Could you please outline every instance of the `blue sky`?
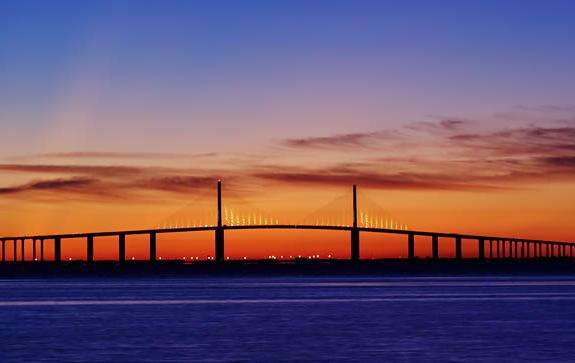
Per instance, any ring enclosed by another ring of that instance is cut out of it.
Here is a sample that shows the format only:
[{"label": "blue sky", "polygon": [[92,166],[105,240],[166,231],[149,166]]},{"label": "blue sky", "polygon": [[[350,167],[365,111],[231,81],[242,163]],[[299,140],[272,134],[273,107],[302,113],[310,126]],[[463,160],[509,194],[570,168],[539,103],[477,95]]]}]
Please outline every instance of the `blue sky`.
[{"label": "blue sky", "polygon": [[[421,120],[431,115],[470,117],[505,111],[517,105],[570,104],[575,94],[574,69],[575,4],[571,1],[215,1],[204,2],[186,1],[4,1],[0,3],[0,121],[11,139],[0,148],[2,155],[29,137],[37,146],[56,123],[75,132],[73,117],[84,118],[84,145],[64,144],[63,148],[117,149],[142,147],[141,143],[121,139],[102,141],[104,134],[129,135],[134,131],[147,144],[159,129],[174,135],[174,143],[158,145],[160,149],[184,148],[186,141],[177,135],[178,130],[196,131],[200,150],[223,131],[237,134],[232,143],[264,143],[277,135],[302,136],[375,129]],[[57,121],[68,116],[70,121]]]}]

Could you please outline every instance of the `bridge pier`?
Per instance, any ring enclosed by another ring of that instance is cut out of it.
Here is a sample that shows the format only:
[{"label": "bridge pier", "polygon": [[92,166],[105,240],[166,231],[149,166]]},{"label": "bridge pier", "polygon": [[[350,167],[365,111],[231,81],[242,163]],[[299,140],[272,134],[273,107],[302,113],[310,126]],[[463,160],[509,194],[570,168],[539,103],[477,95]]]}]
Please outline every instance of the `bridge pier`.
[{"label": "bridge pier", "polygon": [[17,239],[14,239],[13,242],[13,261],[16,262],[17,262]]},{"label": "bridge pier", "polygon": [[489,258],[492,259],[493,257],[493,240],[491,239],[489,239]]},{"label": "bridge pier", "polygon": [[520,251],[520,255],[521,259],[525,258],[525,243],[526,242],[522,241],[518,243],[522,244],[521,245]]},{"label": "bridge pier", "polygon": [[567,257],[566,250],[566,245],[564,244],[562,245],[563,251],[563,257]]},{"label": "bridge pier", "polygon": [[60,237],[56,237],[54,240],[54,260],[56,263],[60,263],[61,261],[61,239]]},{"label": "bridge pier", "polygon": [[456,236],[455,241],[455,251],[456,259],[460,260],[461,258],[462,260],[462,240],[460,236]]},{"label": "bridge pier", "polygon": [[224,241],[224,229],[220,227],[218,227],[215,231],[215,261],[220,262],[224,261],[225,248]]},{"label": "bridge pier", "polygon": [[540,259],[543,255],[543,245],[542,243],[538,243],[538,256]]},{"label": "bridge pier", "polygon": [[22,262],[25,261],[25,239],[22,239],[20,240],[21,244],[21,260]]},{"label": "bridge pier", "polygon": [[44,239],[40,239],[40,261],[43,262],[44,260]]},{"label": "bridge pier", "polygon": [[92,235],[88,235],[90,236],[87,236],[87,262],[90,263],[94,262],[94,238]]},{"label": "bridge pier", "polygon": [[433,235],[432,238],[432,258],[435,259],[439,259],[439,246],[438,239],[439,239],[437,235]]},{"label": "bridge pier", "polygon": [[126,258],[125,238],[126,238],[125,234],[119,234],[118,239],[118,259],[120,263],[121,263],[125,262]]},{"label": "bridge pier", "polygon": [[2,262],[5,262],[6,258],[5,260],[5,242],[7,241],[3,240],[1,241],[2,257]]},{"label": "bridge pier", "polygon": [[154,262],[155,262],[157,257],[156,254],[157,235],[156,232],[151,232],[149,235],[149,261]]},{"label": "bridge pier", "polygon": [[478,257],[481,261],[482,260],[485,258],[485,240],[483,239],[478,239]]},{"label": "bridge pier", "polygon": [[496,257],[499,258],[501,257],[501,242],[498,238],[498,240],[496,240]]},{"label": "bridge pier", "polygon": [[32,261],[36,261],[36,243],[37,241],[34,237],[32,240]]},{"label": "bridge pier", "polygon": [[351,260],[354,261],[359,261],[360,259],[360,244],[359,229],[355,228],[351,230]]},{"label": "bridge pier", "polygon": [[408,258],[410,259],[414,259],[415,257],[415,237],[413,233],[409,233],[408,236]]},{"label": "bridge pier", "polygon": [[518,243],[515,239],[515,241],[513,241],[513,247],[514,251],[513,256],[516,260],[518,257]]}]

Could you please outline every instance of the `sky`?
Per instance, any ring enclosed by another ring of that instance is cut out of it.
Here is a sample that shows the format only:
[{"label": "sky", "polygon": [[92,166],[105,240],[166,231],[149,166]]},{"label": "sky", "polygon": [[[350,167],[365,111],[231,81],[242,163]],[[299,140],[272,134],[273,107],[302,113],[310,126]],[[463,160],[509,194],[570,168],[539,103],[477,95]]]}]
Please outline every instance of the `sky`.
[{"label": "sky", "polygon": [[[0,1],[0,235],[94,231],[209,222],[215,207],[215,180],[224,179],[224,207],[246,218],[258,214],[293,223],[351,215],[351,184],[359,184],[361,211],[377,220],[393,219],[414,229],[572,240],[575,190],[575,4],[571,1],[167,1]],[[231,257],[322,253],[343,256],[348,252],[348,235],[318,235],[307,232],[238,233],[230,237]],[[211,254],[213,236],[191,237],[166,237],[161,251],[167,257]],[[402,256],[405,245],[391,237],[366,236],[365,256]],[[116,253],[113,241],[100,241],[96,251],[105,259]],[[78,258],[85,248],[71,241],[65,254]],[[134,241],[133,255],[141,256],[143,244]],[[448,242],[444,253],[452,253]]]}]

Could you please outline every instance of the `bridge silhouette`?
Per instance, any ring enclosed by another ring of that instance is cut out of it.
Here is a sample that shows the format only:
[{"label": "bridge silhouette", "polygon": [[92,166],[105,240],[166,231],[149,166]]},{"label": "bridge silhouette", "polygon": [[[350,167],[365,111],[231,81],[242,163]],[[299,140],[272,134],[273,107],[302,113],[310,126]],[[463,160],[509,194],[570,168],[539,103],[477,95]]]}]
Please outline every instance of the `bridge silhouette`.
[{"label": "bridge silhouette", "polygon": [[[464,241],[474,240],[477,244],[477,254],[473,257],[478,259],[499,258],[521,259],[528,258],[574,258],[575,243],[571,242],[527,239],[523,238],[411,230],[407,226],[391,219],[374,218],[358,212],[357,186],[353,185],[351,224],[339,220],[337,224],[318,220],[314,224],[280,223],[277,218],[255,214],[240,217],[222,207],[222,181],[217,181],[217,211],[215,224],[193,225],[184,226],[180,225],[160,227],[149,229],[78,233],[0,237],[1,247],[1,259],[2,263],[25,261],[25,241],[32,240],[32,261],[46,262],[44,242],[53,240],[53,262],[62,263],[62,239],[86,239],[86,262],[94,262],[94,237],[117,237],[118,245],[118,262],[126,262],[126,236],[149,235],[149,261],[153,262],[157,261],[157,234],[214,231],[214,261],[224,262],[225,230],[305,230],[346,231],[350,233],[350,260],[360,261],[360,233],[366,232],[401,235],[406,236],[408,259],[416,259],[416,237],[432,237],[432,259],[439,259],[439,238],[448,238],[453,240],[455,251],[454,259],[463,260],[462,245]],[[13,258],[10,262],[6,257],[6,250],[11,241],[13,249]],[[18,260],[18,244],[20,244],[20,260]]]}]

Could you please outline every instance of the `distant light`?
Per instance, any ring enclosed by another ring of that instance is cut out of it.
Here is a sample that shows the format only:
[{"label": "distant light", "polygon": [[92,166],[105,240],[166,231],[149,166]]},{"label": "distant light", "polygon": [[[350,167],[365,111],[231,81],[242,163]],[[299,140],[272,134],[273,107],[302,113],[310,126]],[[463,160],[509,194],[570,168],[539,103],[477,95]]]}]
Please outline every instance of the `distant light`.
[{"label": "distant light", "polygon": [[132,257],[131,260],[135,260],[135,257]]},{"label": "distant light", "polygon": [[183,260],[186,260],[186,257],[184,255]]},{"label": "distant light", "polygon": [[248,258],[245,256],[242,258],[245,260]]},{"label": "distant light", "polygon": [[69,261],[73,260],[71,259],[73,258],[68,258]]}]

